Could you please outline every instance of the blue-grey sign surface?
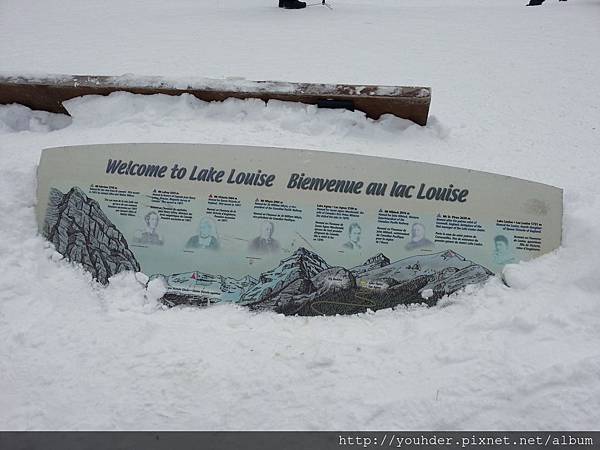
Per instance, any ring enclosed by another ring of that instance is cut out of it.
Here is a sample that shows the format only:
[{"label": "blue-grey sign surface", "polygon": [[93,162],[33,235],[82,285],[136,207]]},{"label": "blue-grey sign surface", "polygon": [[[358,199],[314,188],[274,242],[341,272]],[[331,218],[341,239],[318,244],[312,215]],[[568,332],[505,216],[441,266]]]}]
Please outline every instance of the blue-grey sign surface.
[{"label": "blue-grey sign surface", "polygon": [[103,283],[122,270],[142,271],[152,278],[162,278],[168,288],[164,300],[168,305],[228,302],[290,314],[342,314],[423,302],[433,304],[441,297],[500,272],[503,266],[547,253],[561,245],[562,189],[510,177],[457,168],[401,160],[302,150],[195,144],[109,144],[45,149],[39,165],[37,215],[40,232],[66,257],[81,264]]}]

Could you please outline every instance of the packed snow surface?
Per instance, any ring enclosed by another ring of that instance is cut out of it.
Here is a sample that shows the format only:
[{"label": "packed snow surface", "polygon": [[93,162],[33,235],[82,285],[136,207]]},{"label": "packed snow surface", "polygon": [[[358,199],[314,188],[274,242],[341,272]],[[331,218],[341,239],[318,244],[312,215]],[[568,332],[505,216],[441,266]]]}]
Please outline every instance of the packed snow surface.
[{"label": "packed snow surface", "polygon": [[[278,9],[275,0],[60,0],[3,0],[0,4],[0,71],[13,74],[61,73],[140,76],[242,78],[253,80],[432,86],[430,125],[424,128],[390,116],[372,122],[359,112],[319,110],[311,106],[250,100],[208,104],[191,97],[137,96],[122,93],[70,100],[66,106],[72,118],[37,112],[18,105],[0,106],[0,256],[0,429],[523,429],[600,429],[600,155],[600,88],[600,0],[548,1],[541,7],[525,8],[526,0],[330,0],[334,10],[317,6],[298,12]],[[162,309],[157,301],[163,292],[155,283],[145,290],[143,276],[126,273],[114,277],[107,289],[95,284],[85,272],[62,259],[37,233],[34,217],[36,168],[42,147],[111,142],[197,142],[291,147],[375,155],[445,164],[527,178],[565,188],[564,242],[560,249],[536,260],[506,267],[504,276],[510,288],[496,278],[445,299],[437,307],[400,308],[346,317],[289,317],[232,306]]]}]

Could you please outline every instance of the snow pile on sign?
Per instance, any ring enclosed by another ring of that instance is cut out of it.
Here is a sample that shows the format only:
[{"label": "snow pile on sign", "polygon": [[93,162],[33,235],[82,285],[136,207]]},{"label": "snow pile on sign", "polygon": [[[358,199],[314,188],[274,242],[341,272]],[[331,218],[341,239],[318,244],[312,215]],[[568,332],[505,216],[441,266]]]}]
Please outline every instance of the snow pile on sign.
[{"label": "snow pile on sign", "polygon": [[[600,256],[599,92],[595,87],[600,69],[597,1],[546,2],[543,7],[525,8],[521,0],[503,2],[412,0],[406,2],[353,0],[334,2],[334,10],[317,7],[301,12],[281,11],[270,0],[194,1],[148,1],[140,11],[138,2],[62,2],[60,7],[37,1],[24,12],[20,1],[7,0],[0,16],[0,67],[10,72],[134,73],[184,77],[188,74],[216,77],[231,73],[251,79],[433,85],[431,124],[423,128],[390,116],[373,123],[358,112],[319,110],[312,106],[234,100],[210,105],[190,97],[138,96],[123,93],[72,100],[66,106],[73,118],[50,115],[16,105],[0,106],[0,255],[0,427],[4,429],[324,429],[598,428],[600,421]],[[129,272],[114,276],[106,289],[95,283],[84,269],[66,262],[37,232],[34,215],[36,165],[43,147],[109,142],[196,142],[295,147],[396,157],[484,170],[555,184],[565,189],[564,242],[559,250],[529,263],[507,266],[504,276],[510,288],[496,278],[442,300],[435,308],[401,308],[345,317],[288,317],[226,304],[202,309],[183,307],[163,310],[157,300],[163,293],[158,283],[144,290],[145,276]]]}]

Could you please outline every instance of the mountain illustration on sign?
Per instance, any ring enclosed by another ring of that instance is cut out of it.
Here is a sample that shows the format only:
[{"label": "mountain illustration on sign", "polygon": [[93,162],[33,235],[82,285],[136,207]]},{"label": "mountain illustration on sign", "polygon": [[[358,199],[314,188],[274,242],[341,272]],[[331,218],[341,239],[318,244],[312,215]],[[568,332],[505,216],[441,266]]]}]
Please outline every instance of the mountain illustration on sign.
[{"label": "mountain illustration on sign", "polygon": [[[359,265],[349,269],[328,264],[319,254],[299,246],[293,253],[281,260],[277,266],[255,277],[248,275],[238,278],[195,271],[171,274],[153,274],[150,279],[161,278],[168,289],[162,300],[168,307],[182,304],[199,305],[220,302],[230,302],[246,306],[254,310],[270,310],[289,315],[321,315],[348,314],[393,307],[401,304],[422,303],[433,305],[442,297],[457,291],[469,284],[480,283],[493,275],[491,271],[451,250],[431,254],[414,256],[393,262],[380,252]],[[97,202],[89,198],[79,187],[73,187],[65,194],[57,189],[51,189],[42,234],[55,245],[56,250],[71,261],[82,264],[99,282],[106,284],[111,276],[123,271],[140,271],[140,266],[123,235],[104,213]],[[429,289],[434,294],[423,300],[421,293]]]},{"label": "mountain illustration on sign", "polygon": [[351,269],[354,274],[357,275],[367,272],[374,269],[386,266],[390,264],[390,259],[383,254],[379,252],[378,254],[366,260],[364,264],[355,267]]},{"label": "mountain illustration on sign", "polygon": [[65,194],[54,188],[50,189],[48,205],[42,232],[44,237],[54,244],[56,250],[70,261],[79,263],[97,279],[101,284],[107,284],[110,277],[122,271],[140,271],[140,265],[131,251],[125,238],[103,212],[96,200],[90,199],[79,187],[73,187]]},{"label": "mountain illustration on sign", "polygon": [[161,278],[168,288],[167,294],[164,300],[166,304],[172,306],[183,303],[200,305],[212,302],[238,302],[244,291],[258,283],[258,280],[248,275],[238,279],[221,275],[212,275],[197,271],[173,274],[168,276],[160,274],[151,275],[150,279]]},{"label": "mountain illustration on sign", "polygon": [[[188,304],[201,305],[212,302],[227,301],[247,306],[255,310],[272,310],[283,314],[316,315],[349,314],[392,307],[402,304],[419,303],[435,304],[439,299],[471,284],[479,283],[494,275],[488,269],[469,260],[451,250],[425,255],[409,257],[392,263],[389,258],[380,253],[369,259],[363,264],[349,269],[331,266],[316,253],[300,247],[290,256],[280,261],[278,266],[261,274],[258,278],[245,277],[240,280],[196,272],[166,276],[161,275],[167,284],[167,293],[164,300],[168,305]],[[434,293],[424,301],[421,293],[430,289]],[[195,275],[201,282],[190,282],[191,274]]]}]

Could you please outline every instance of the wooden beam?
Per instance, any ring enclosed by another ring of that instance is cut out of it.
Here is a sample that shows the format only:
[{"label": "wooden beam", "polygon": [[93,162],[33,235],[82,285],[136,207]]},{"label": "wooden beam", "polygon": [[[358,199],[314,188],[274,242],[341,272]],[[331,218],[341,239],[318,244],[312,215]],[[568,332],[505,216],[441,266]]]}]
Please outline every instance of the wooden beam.
[{"label": "wooden beam", "polygon": [[327,107],[344,108],[362,111],[370,118],[377,119],[384,114],[391,114],[426,126],[431,98],[431,89],[426,87],[411,87],[364,85],[296,83],[263,81],[249,81],[242,79],[229,79],[221,80],[201,79],[188,83],[153,77],[149,77],[69,75],[52,75],[47,77],[0,76],[0,104],[20,103],[33,109],[59,113],[67,113],[61,102],[85,95],[108,95],[113,92],[122,91],[145,95],[161,94],[172,95],[191,94],[203,101],[222,101],[228,98],[248,99],[255,98],[265,101],[276,100],[305,103]]}]

